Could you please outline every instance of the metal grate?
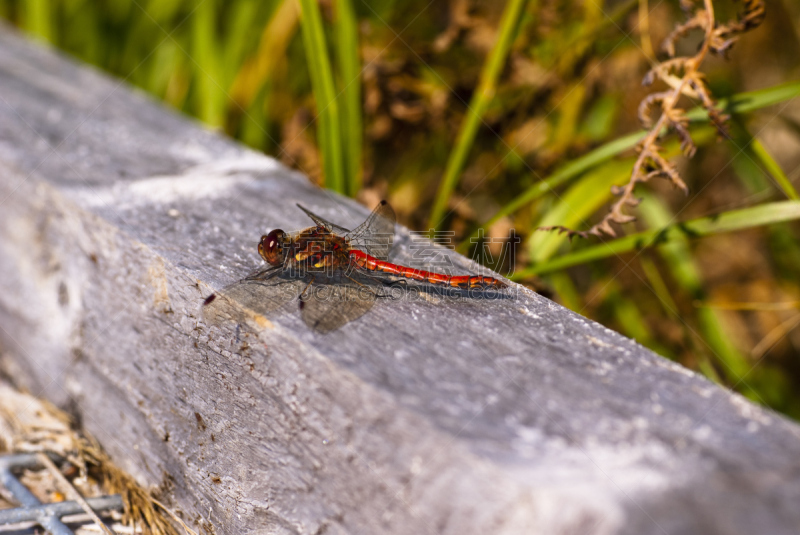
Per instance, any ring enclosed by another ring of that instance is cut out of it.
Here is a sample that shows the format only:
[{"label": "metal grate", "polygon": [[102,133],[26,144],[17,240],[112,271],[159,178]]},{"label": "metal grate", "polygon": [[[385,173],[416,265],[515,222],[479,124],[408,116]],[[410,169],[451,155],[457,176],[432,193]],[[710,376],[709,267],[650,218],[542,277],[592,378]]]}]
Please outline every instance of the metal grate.
[{"label": "metal grate", "polygon": [[85,499],[83,504],[76,500],[44,504],[26,487],[20,481],[14,473],[27,469],[50,469],[52,465],[47,458],[42,459],[42,454],[13,454],[0,456],[0,482],[22,506],[16,508],[0,510],[0,526],[25,522],[34,522],[54,535],[75,535],[60,519],[65,516],[87,512],[85,504],[93,511],[97,512],[101,511],[122,510],[123,504],[120,495],[112,495]]}]

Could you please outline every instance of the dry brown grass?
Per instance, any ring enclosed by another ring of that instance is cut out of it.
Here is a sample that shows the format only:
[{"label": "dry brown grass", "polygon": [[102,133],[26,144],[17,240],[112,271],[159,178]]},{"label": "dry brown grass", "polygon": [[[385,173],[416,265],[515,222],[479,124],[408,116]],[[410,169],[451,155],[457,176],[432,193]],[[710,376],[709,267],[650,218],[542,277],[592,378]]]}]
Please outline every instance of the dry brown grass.
[{"label": "dry brown grass", "polygon": [[[85,497],[95,496],[102,493],[122,495],[124,510],[121,522],[136,532],[146,535],[176,535],[180,533],[170,519],[179,523],[187,533],[195,533],[148,491],[141,486],[129,475],[115,465],[93,437],[74,429],[68,415],[47,401],[18,391],[6,383],[0,382],[0,452],[20,453],[41,452],[51,452],[64,459],[62,471],[70,484]],[[44,500],[56,496],[62,499],[70,497],[60,496],[55,484],[38,478],[54,489],[32,489]]]}]

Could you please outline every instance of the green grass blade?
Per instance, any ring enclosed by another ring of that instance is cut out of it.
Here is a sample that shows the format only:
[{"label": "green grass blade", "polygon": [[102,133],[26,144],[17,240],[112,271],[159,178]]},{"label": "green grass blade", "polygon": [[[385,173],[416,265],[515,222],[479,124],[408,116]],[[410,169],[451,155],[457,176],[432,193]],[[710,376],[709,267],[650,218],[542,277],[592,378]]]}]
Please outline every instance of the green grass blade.
[{"label": "green grass blade", "polygon": [[168,86],[172,77],[180,67],[180,63],[183,58],[183,54],[174,40],[167,39],[160,45],[151,58],[145,86],[148,91],[160,97],[165,98]]},{"label": "green grass blade", "polygon": [[760,175],[766,178],[762,179],[757,182],[769,182],[765,175],[769,174],[782,192],[791,200],[800,200],[800,196],[788,177],[777,162],[758,138],[752,136],[743,121],[736,116],[733,120],[735,137],[731,142],[735,162],[740,162],[742,157],[750,161],[745,163],[752,171],[754,167]]},{"label": "green grass blade", "polygon": [[[624,18],[638,5],[640,0],[628,0],[620,4],[610,13],[606,15],[604,11],[601,11],[602,15],[599,20],[594,22],[593,27],[587,32],[574,35],[564,44],[564,49],[571,49],[579,45],[581,41],[593,41],[597,39],[600,33],[612,26],[619,28],[623,23]],[[595,3],[595,7],[599,10],[604,10],[603,3]]]},{"label": "green grass blade", "polygon": [[225,108],[227,100],[223,86],[222,74],[218,53],[219,47],[216,29],[216,4],[211,0],[205,0],[199,4],[193,15],[192,28],[192,55],[194,70],[194,76],[197,83],[197,91],[195,95],[195,108],[200,119],[213,127],[219,127],[223,125]]},{"label": "green grass blade", "polygon": [[25,0],[22,4],[22,8],[24,15],[22,21],[24,29],[31,34],[44,40],[50,42],[54,42],[53,27],[51,16],[55,9],[50,0]]},{"label": "green grass blade", "polygon": [[[624,185],[628,181],[633,163],[633,158],[624,160],[607,162],[591,171],[577,184],[573,185],[554,208],[550,210],[538,226],[564,226],[570,228],[576,228],[611,198],[611,185]],[[529,245],[531,262],[535,264],[549,260],[563,242],[567,239],[567,234],[541,231],[532,235]],[[694,139],[699,146],[715,138],[715,130],[709,127],[695,131]],[[678,142],[674,140],[664,147],[664,154],[668,159],[678,154],[680,149]]]},{"label": "green grass blade", "polygon": [[356,17],[351,0],[335,0],[336,13],[334,27],[334,31],[336,42],[336,50],[341,77],[343,97],[343,128],[342,135],[345,145],[345,167],[347,194],[354,197],[362,186],[362,150],[363,138],[361,92],[361,68],[358,41],[358,29]]},{"label": "green grass blade", "polygon": [[[564,165],[548,177],[538,182],[519,195],[512,201],[503,207],[462,241],[458,248],[459,252],[464,252],[478,235],[481,228],[488,228],[502,218],[513,213],[561,185],[578,176],[592,167],[634,148],[641,139],[646,135],[646,131],[640,131],[611,141]],[[794,82],[765,89],[740,94],[719,102],[730,113],[744,113],[795,98],[800,96],[800,82]],[[704,108],[696,108],[686,113],[689,118],[698,122],[705,122],[709,119]]]},{"label": "green grass blade", "polygon": [[[747,359],[735,346],[732,341],[733,337],[726,327],[719,311],[707,308],[697,310],[697,320],[704,344],[720,364],[724,375],[734,383],[746,376],[750,369]],[[659,253],[671,270],[676,283],[694,299],[704,299],[704,282],[691,254],[686,233],[678,233],[671,241],[659,248]],[[643,217],[651,227],[667,229],[675,226],[669,224],[674,217],[660,200],[650,195],[645,195],[648,209],[642,211]],[[746,228],[740,225],[748,223],[746,216],[732,226],[739,228]],[[744,385],[740,385],[742,391],[752,396],[753,392]],[[798,216],[800,218],[800,203],[794,203]],[[693,334],[695,334],[687,323],[686,327]],[[747,209],[751,212],[755,209]]]},{"label": "green grass blade", "polygon": [[668,358],[672,357],[668,349],[661,344],[655,339],[638,303],[628,298],[616,279],[611,279],[605,284],[607,296],[604,300],[604,306],[608,306],[621,332],[639,343],[661,355]]},{"label": "green grass blade", "polygon": [[646,248],[660,246],[677,239],[700,237],[800,219],[800,201],[780,201],[722,213],[718,215],[704,217],[685,222],[671,224],[661,229],[645,231],[583,249],[531,267],[513,274],[512,280],[554,271],[608,257]]},{"label": "green grass blade", "polygon": [[[547,226],[560,225],[571,227],[579,226],[587,218],[605,204],[611,196],[611,186],[623,184],[627,181],[633,161],[629,159],[609,162],[589,173],[567,191],[539,222],[539,226]],[[564,233],[540,231],[532,234],[528,247],[531,263],[539,263],[548,260],[557,251],[559,247],[568,238]]]},{"label": "green grass blade", "polygon": [[269,128],[267,115],[264,111],[265,107],[265,102],[268,101],[270,94],[270,85],[266,84],[257,94],[247,111],[243,116],[240,128],[240,138],[247,144],[260,150],[265,150],[271,141],[268,129]]},{"label": "green grass blade", "polygon": [[[648,255],[638,255],[639,262],[652,290],[660,302],[663,310],[671,319],[682,321],[677,303],[675,301],[671,292],[655,264]],[[708,378],[718,383],[724,382],[712,364],[707,351],[702,340],[688,332],[684,329],[687,341],[694,350],[699,370]],[[668,353],[658,353],[671,358]]]},{"label": "green grass blade", "polygon": [[[720,99],[717,106],[729,113],[743,114],[785,101],[800,97],[800,81],[795,81],[754,91],[741,93],[726,99]],[[687,118],[692,121],[708,120],[707,111],[701,107],[696,107],[686,113]]]},{"label": "green grass blade", "polygon": [[[170,20],[178,14],[185,0],[158,0],[147,2],[138,2],[141,7],[147,14],[147,19],[149,23],[154,23],[160,27],[166,27],[170,25]],[[84,9],[89,7],[85,5]]]},{"label": "green grass blade", "polygon": [[785,195],[790,199],[795,201],[800,200],[800,196],[782,169],[769,152],[757,138],[753,138],[750,148],[753,154],[762,164],[774,179]]},{"label": "green grass blade", "polygon": [[663,310],[670,316],[677,318],[679,309],[657,267],[653,261],[647,255],[639,255],[639,261],[640,265],[650,285],[650,289],[653,291],[660,302]]},{"label": "green grass blade", "polygon": [[569,163],[558,169],[550,176],[538,182],[499,210],[485,223],[464,240],[457,250],[464,252],[469,246],[471,239],[477,238],[481,228],[488,228],[502,218],[516,211],[595,166],[605,162],[627,150],[635,146],[644,134],[637,132],[606,144]]},{"label": "green grass blade", "polygon": [[[260,36],[256,52],[246,61],[235,65],[237,71],[232,78],[231,96],[239,106],[248,110],[248,114],[254,113],[263,117],[251,117],[250,124],[269,122],[270,111],[265,111],[264,106],[256,106],[255,101],[260,99],[266,107],[270,102],[269,94],[280,78],[278,68],[286,59],[289,46],[299,26],[300,8],[296,0],[278,0],[271,3],[269,13],[266,13],[266,24],[259,28]],[[265,147],[261,144],[253,146]],[[256,137],[263,138],[263,134]]]},{"label": "green grass blade", "polygon": [[341,133],[342,132],[339,105],[337,101],[333,76],[320,10],[316,0],[300,0],[301,10],[301,30],[317,108],[317,135],[323,162],[325,186],[339,193],[345,193],[345,185]]},{"label": "green grass blade", "polygon": [[[739,150],[739,147],[746,145],[749,139],[744,131],[737,128],[732,131],[735,135],[730,144],[732,155],[731,166],[739,180],[751,197],[762,197],[766,194],[771,196],[775,187],[755,158],[748,154]],[[777,276],[788,281],[792,281],[796,279],[797,268],[800,264],[800,245],[790,224],[781,224],[770,227],[767,238],[769,247],[772,252],[772,261]]]},{"label": "green grass blade", "polygon": [[564,306],[569,309],[579,313],[584,309],[584,303],[581,294],[577,289],[573,281],[566,272],[555,272],[547,277],[547,281],[552,287],[558,297],[559,302]]},{"label": "green grass blade", "polygon": [[249,35],[258,30],[258,26],[253,24],[257,18],[259,2],[251,0],[234,2],[229,3],[230,19],[224,33],[226,37],[220,52],[225,83],[225,87],[229,87],[234,79],[238,70],[244,61],[248,40],[244,36]]},{"label": "green grass blade", "polygon": [[482,120],[483,115],[494,96],[499,75],[505,63],[509,51],[517,32],[518,24],[528,0],[509,0],[505,8],[498,32],[498,37],[488,59],[483,67],[478,85],[471,98],[465,118],[456,141],[455,147],[450,154],[442,181],[431,212],[428,228],[437,229],[441,226],[449,200],[455,187]]}]

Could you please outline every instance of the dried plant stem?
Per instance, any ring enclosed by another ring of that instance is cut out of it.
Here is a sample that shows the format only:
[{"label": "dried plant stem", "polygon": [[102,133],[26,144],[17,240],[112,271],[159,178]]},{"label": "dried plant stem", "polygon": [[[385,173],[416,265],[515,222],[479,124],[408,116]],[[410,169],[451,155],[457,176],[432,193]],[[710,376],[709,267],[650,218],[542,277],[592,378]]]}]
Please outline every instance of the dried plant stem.
[{"label": "dried plant stem", "polygon": [[763,337],[761,341],[751,350],[751,357],[754,359],[760,359],[776,344],[790,332],[800,324],[800,312],[792,316],[774,328]]},{"label": "dried plant stem", "polygon": [[697,308],[703,307],[724,310],[749,311],[778,311],[796,309],[800,309],[800,301],[776,302],[739,302],[721,303],[696,301],[692,304]]},{"label": "dried plant stem", "polygon": [[150,499],[171,517],[180,524],[187,534],[192,535],[197,535],[197,532],[193,530],[179,517],[172,511],[162,503],[154,498]]},{"label": "dried plant stem", "polygon": [[[741,33],[759,25],[764,16],[763,0],[745,0],[744,14],[735,22],[719,25],[715,22],[713,0],[703,0],[703,7],[699,9],[683,24],[677,26],[665,41],[664,47],[670,58],[652,68],[644,78],[644,84],[648,85],[659,79],[669,86],[668,90],[651,94],[642,101],[639,108],[639,119],[649,131],[636,147],[638,155],[633,167],[630,180],[624,187],[611,189],[613,193],[619,197],[602,220],[585,231],[577,231],[561,226],[541,227],[542,230],[555,230],[568,233],[570,238],[577,235],[585,238],[591,235],[617,237],[612,223],[620,225],[634,221],[635,217],[624,212],[626,207],[636,207],[641,201],[634,196],[636,186],[657,177],[666,178],[676,187],[688,194],[688,187],[679,174],[675,166],[664,157],[658,142],[667,132],[674,131],[680,140],[683,153],[691,158],[697,150],[688,131],[689,122],[684,112],[677,104],[682,96],[698,100],[721,135],[727,136],[726,124],[729,118],[718,109],[699,68],[710,52],[725,54]],[[702,29],[705,35],[701,46],[694,56],[675,58],[676,41],[695,29]],[[695,0],[681,0],[681,6],[689,13]],[[656,107],[661,111],[657,121],[651,120],[651,110]]]},{"label": "dried plant stem", "polygon": [[649,61],[654,62],[655,60],[655,53],[652,46],[649,21],[649,11],[648,0],[639,0],[639,23],[641,47],[645,56]]},{"label": "dried plant stem", "polygon": [[[612,221],[621,224],[635,220],[634,216],[623,214],[624,206],[637,206],[640,201],[633,196],[634,190],[638,183],[645,182],[654,176],[658,176],[660,171],[667,174],[674,184],[688,194],[688,188],[672,165],[659,155],[659,148],[656,144],[662,133],[675,119],[676,104],[688,85],[690,78],[687,74],[695,73],[707,54],[714,25],[713,5],[711,0],[704,0],[706,12],[706,36],[702,46],[697,55],[685,62],[685,74],[674,88],[664,94],[662,102],[662,113],[638,147],[639,154],[632,171],[632,178],[622,190],[617,192],[621,197],[614,203],[609,213],[601,222],[589,229],[588,233],[598,236],[604,233],[615,238],[616,234],[611,225]],[[657,162],[659,171],[644,173],[649,160]],[[644,100],[642,108],[646,106],[648,101]]]},{"label": "dried plant stem", "polygon": [[48,456],[41,452],[37,454],[37,458],[42,465],[54,476],[64,490],[66,490],[68,495],[80,505],[86,514],[90,516],[97,526],[108,535],[114,535],[113,531],[110,530],[89,505],[83,497],[66,478]]}]

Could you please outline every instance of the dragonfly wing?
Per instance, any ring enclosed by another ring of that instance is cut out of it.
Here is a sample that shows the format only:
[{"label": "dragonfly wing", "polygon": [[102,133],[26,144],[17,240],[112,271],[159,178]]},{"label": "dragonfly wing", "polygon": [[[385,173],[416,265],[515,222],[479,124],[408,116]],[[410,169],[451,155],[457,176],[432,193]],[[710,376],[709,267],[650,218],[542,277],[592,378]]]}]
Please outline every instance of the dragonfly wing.
[{"label": "dragonfly wing", "polygon": [[395,212],[384,199],[376,207],[366,221],[347,235],[351,246],[361,250],[380,260],[387,260],[393,244],[396,218]]},{"label": "dragonfly wing", "polygon": [[260,315],[267,315],[276,311],[298,296],[307,283],[301,279],[283,278],[281,267],[271,268],[254,272],[247,277],[220,290],[208,298],[203,307],[203,313],[206,318],[214,320],[229,319],[239,322],[245,319],[246,315],[242,309],[246,309]]},{"label": "dragonfly wing", "polygon": [[324,218],[315,214],[301,205],[297,204],[298,208],[299,208],[305,213],[319,226],[326,228],[330,231],[340,234],[344,235],[350,233],[350,230],[332,223]]},{"label": "dragonfly wing", "polygon": [[311,286],[307,292],[301,297],[301,317],[308,327],[323,334],[335,330],[360,317],[370,310],[374,304],[377,297],[374,291],[370,287],[356,284],[317,284]]}]

